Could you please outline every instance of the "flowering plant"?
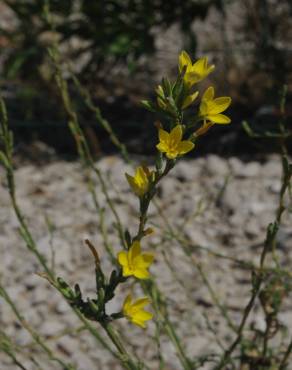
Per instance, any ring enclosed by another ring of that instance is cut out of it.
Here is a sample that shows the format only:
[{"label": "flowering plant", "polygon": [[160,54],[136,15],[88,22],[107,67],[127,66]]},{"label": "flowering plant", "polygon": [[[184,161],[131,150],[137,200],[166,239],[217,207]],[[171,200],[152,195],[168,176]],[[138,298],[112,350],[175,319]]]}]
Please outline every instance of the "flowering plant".
[{"label": "flowering plant", "polygon": [[[115,320],[126,319],[140,329],[147,329],[147,323],[154,318],[158,347],[160,351],[159,333],[163,329],[176,350],[177,356],[183,369],[190,370],[197,369],[206,362],[215,362],[214,370],[222,370],[233,365],[240,357],[241,365],[250,365],[249,369],[268,368],[283,370],[287,368],[289,356],[292,352],[292,341],[284,351],[281,346],[279,353],[273,352],[270,342],[280,326],[277,317],[281,305],[289,290],[288,283],[291,273],[281,268],[276,251],[276,237],[285,207],[284,196],[291,187],[292,166],[287,157],[283,142],[289,133],[283,122],[279,123],[280,132],[275,133],[275,137],[281,138],[283,171],[279,202],[275,221],[269,225],[260,260],[259,265],[251,265],[228,256],[213,252],[216,257],[228,259],[251,270],[252,280],[251,297],[244,309],[240,324],[236,326],[228,315],[226,307],[221,304],[203,271],[200,263],[194,262],[216,306],[235,335],[234,339],[226,349],[218,342],[223,349],[223,355],[200,356],[195,359],[189,358],[168,313],[167,302],[159,286],[159,276],[156,280],[152,269],[155,259],[146,236],[153,233],[153,228],[147,227],[149,206],[157,193],[159,184],[175,166],[181,157],[195,149],[200,137],[216,124],[230,124],[230,118],[223,113],[231,105],[231,98],[224,96],[215,98],[214,87],[208,87],[201,97],[196,85],[210,74],[216,68],[208,63],[207,58],[202,58],[193,63],[186,52],[180,53],[177,79],[172,82],[165,77],[156,89],[156,97],[154,102],[144,101],[143,105],[148,109],[161,115],[162,122],[156,122],[157,132],[156,157],[153,169],[141,164],[134,171],[134,175],[126,174],[126,180],[139,205],[139,216],[137,231],[130,233],[128,229],[123,227],[107,189],[107,184],[94,162],[71,101],[67,84],[62,75],[55,51],[51,49],[50,54],[55,67],[56,79],[69,120],[69,126],[76,141],[79,154],[86,168],[94,173],[100,182],[103,194],[115,218],[115,225],[119,238],[118,251],[114,253],[105,236],[105,245],[113,267],[109,274],[104,272],[103,264],[95,247],[89,240],[84,240],[92,254],[95,265],[95,296],[84,298],[84,294],[77,283],[73,288],[63,279],[57,276],[38,249],[17,201],[12,160],[13,148],[13,136],[8,127],[8,120],[4,103],[0,100],[1,121],[0,128],[0,160],[6,172],[6,180],[14,211],[21,226],[21,235],[29,250],[37,259],[44,270],[43,276],[60,292],[87,330],[112,354],[119,359],[123,367],[128,370],[150,369],[136,355],[128,352],[121,332],[116,329]],[[22,324],[29,332],[34,340],[48,355],[51,360],[57,362],[66,370],[75,370],[74,365],[66,363],[54,355],[42,338],[29,327],[0,283],[0,294],[11,307]],[[246,340],[243,331],[257,297],[265,316],[266,322],[265,332],[254,331],[253,340]],[[123,294],[117,290],[123,283],[128,291],[124,296],[116,312],[110,313],[107,304],[118,294]],[[127,160],[126,149],[119,141],[108,124],[101,120],[110,137]],[[185,240],[181,240],[170,227],[169,234],[180,243],[187,257],[192,258],[192,254]],[[89,175],[88,185],[97,210],[103,217],[103,210],[99,206],[91,179]],[[115,352],[90,322],[98,323],[115,347]],[[88,95],[85,96],[88,105],[100,118],[99,111],[94,106]],[[266,256],[270,253],[276,267],[266,267]],[[6,348],[6,352],[17,362],[13,352],[7,350],[7,340],[4,347],[0,336],[0,348]],[[134,284],[140,284],[136,290],[139,294],[138,298],[134,298],[133,290]],[[234,351],[241,344],[241,356],[233,356]],[[247,131],[255,136],[249,126],[245,124]],[[191,118],[184,113],[188,108],[191,113]],[[161,357],[159,366],[162,370],[164,363]],[[177,279],[183,288],[186,283]],[[211,253],[209,248],[199,247]],[[168,261],[171,271],[173,265]],[[150,304],[149,311],[144,308]],[[282,113],[284,117],[284,109],[281,105]]]}]

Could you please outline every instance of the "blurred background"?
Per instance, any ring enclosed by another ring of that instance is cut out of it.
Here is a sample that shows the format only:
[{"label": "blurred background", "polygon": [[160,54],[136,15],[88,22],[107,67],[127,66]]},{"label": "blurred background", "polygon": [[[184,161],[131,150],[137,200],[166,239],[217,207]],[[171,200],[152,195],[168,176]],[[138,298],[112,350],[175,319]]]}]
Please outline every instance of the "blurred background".
[{"label": "blurred background", "polygon": [[[0,0],[0,88],[8,106],[11,126],[16,133],[17,148],[25,148],[27,156],[33,155],[37,147],[31,143],[42,142],[63,155],[71,156],[75,154],[74,144],[69,132],[47,52],[47,48],[57,41],[64,65],[68,63],[83,84],[90,92],[94,101],[122,141],[128,145],[129,151],[139,154],[152,153],[156,135],[153,123],[157,117],[140,106],[140,100],[153,98],[154,89],[163,76],[175,77],[177,70],[177,62],[180,51],[184,48],[194,59],[207,55],[217,69],[201,85],[202,90],[211,83],[216,87],[217,95],[230,95],[234,101],[228,115],[232,117],[232,125],[214,127],[209,135],[203,138],[194,155],[213,152],[223,155],[251,153],[259,154],[273,151],[274,147],[266,139],[255,142],[247,138],[242,128],[241,122],[246,119],[254,129],[271,130],[279,118],[279,96],[284,83],[288,86],[286,113],[288,117],[292,116],[291,98],[292,88],[292,2],[288,0],[121,0],[106,1],[98,0],[49,0]],[[116,152],[108,136],[96,122],[93,114],[87,110],[82,99],[74,87],[68,73],[68,81],[82,124],[90,128],[91,141],[96,154]],[[50,5],[50,22],[44,12],[44,5]]]}]

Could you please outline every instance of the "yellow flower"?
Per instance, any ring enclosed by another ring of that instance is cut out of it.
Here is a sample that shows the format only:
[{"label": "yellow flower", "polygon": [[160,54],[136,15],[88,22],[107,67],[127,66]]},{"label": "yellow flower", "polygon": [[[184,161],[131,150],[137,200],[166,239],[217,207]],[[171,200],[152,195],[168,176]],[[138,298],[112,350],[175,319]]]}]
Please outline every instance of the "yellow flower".
[{"label": "yellow flower", "polygon": [[118,263],[122,266],[123,270],[123,276],[127,277],[128,276],[134,276],[139,279],[147,279],[149,276],[149,271],[147,270],[152,263],[154,258],[153,254],[147,253],[141,253],[141,247],[139,241],[134,241],[130,248],[127,252],[123,251],[118,253]]},{"label": "yellow flower", "polygon": [[199,109],[199,116],[205,120],[205,121],[209,121],[213,123],[222,124],[227,124],[231,122],[230,118],[225,115],[220,114],[228,108],[231,103],[231,97],[224,97],[214,98],[214,87],[209,87],[202,96],[202,100]]},{"label": "yellow flower", "polygon": [[135,194],[139,197],[141,197],[148,191],[149,187],[149,178],[151,174],[148,169],[148,168],[141,166],[137,168],[134,176],[130,176],[130,175],[126,173],[125,175],[130,186]]},{"label": "yellow flower", "polygon": [[215,66],[213,65],[208,65],[208,61],[207,57],[201,58],[198,60],[193,64],[191,60],[189,54],[184,51],[182,51],[179,57],[179,71],[182,72],[183,68],[186,67],[186,68],[184,76],[184,82],[190,87],[194,84],[202,80],[206,77],[214,70]]},{"label": "yellow flower", "polygon": [[171,132],[169,133],[162,129],[159,129],[159,138],[160,142],[156,146],[159,151],[166,154],[167,158],[173,159],[180,155],[186,154],[194,148],[194,144],[190,141],[182,141],[182,125],[178,125],[173,128]]},{"label": "yellow flower", "polygon": [[134,324],[143,328],[147,328],[146,327],[145,321],[151,320],[153,316],[153,314],[145,310],[144,311],[144,306],[148,305],[150,303],[150,299],[148,297],[144,297],[136,300],[137,301],[132,301],[132,297],[130,293],[126,298],[123,305],[123,313],[125,317]]}]

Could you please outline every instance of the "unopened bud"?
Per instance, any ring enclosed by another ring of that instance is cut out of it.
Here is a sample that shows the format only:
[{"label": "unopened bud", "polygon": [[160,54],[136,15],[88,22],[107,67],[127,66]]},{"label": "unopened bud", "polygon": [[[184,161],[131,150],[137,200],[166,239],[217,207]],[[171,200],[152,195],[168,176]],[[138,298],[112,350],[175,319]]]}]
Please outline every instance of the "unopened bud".
[{"label": "unopened bud", "polygon": [[195,131],[194,136],[198,136],[197,137],[202,135],[206,133],[214,124],[210,122],[206,123],[204,123],[204,125],[199,128],[199,129]]},{"label": "unopened bud", "polygon": [[150,227],[144,230],[144,234],[145,236],[153,234],[155,232],[153,228]]}]

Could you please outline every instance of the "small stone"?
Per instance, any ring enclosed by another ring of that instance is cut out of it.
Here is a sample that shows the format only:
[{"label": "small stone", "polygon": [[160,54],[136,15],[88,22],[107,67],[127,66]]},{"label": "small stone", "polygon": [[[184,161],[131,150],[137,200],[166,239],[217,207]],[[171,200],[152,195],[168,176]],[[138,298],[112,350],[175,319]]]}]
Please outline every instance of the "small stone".
[{"label": "small stone", "polygon": [[162,181],[160,186],[159,189],[159,193],[162,199],[167,199],[171,198],[172,195],[176,193],[179,189],[180,188],[179,183],[176,178],[170,177],[166,180],[168,181]]},{"label": "small stone", "polygon": [[231,169],[232,174],[236,177],[240,177],[243,171],[243,165],[242,161],[235,157],[231,157],[228,161]]},{"label": "small stone", "polygon": [[270,209],[269,204],[261,202],[254,201],[248,205],[248,209],[251,214],[254,215],[259,215],[264,212]]},{"label": "small stone", "polygon": [[261,230],[260,226],[257,221],[257,219],[250,219],[247,223],[244,229],[246,234],[249,238],[251,238],[255,237],[259,235]]},{"label": "small stone", "polygon": [[55,309],[58,314],[64,314],[70,311],[70,308],[68,304],[65,300],[60,300],[57,304]]},{"label": "small stone", "polygon": [[284,312],[280,312],[278,315],[279,321],[286,327],[287,327],[290,332],[291,332],[292,328],[292,311],[291,310]]},{"label": "small stone", "polygon": [[210,174],[212,176],[218,176],[218,177],[222,176],[223,177],[227,175],[230,171],[228,167],[228,165],[226,161],[218,156],[214,155],[209,155],[206,160],[206,164],[205,168],[208,174]]},{"label": "small stone", "polygon": [[233,182],[234,183],[229,183],[222,196],[220,199],[220,204],[227,212],[234,213],[235,213],[237,209],[239,212],[242,208],[243,202],[243,200],[238,188],[238,185]]},{"label": "small stone", "polygon": [[270,185],[269,184],[269,189],[272,194],[276,194],[278,195],[280,193],[282,185],[281,182],[281,177],[277,178],[279,179],[274,179]]},{"label": "small stone", "polygon": [[266,163],[263,164],[262,169],[262,173],[264,177],[271,178],[281,178],[282,169],[282,165],[279,157],[278,156],[276,157],[272,156],[272,157],[268,159]]},{"label": "small stone", "polygon": [[229,162],[231,169],[231,170],[235,177],[244,178],[249,178],[256,177],[260,176],[261,172],[261,167],[259,163],[258,162],[254,162],[244,163],[238,159],[236,158],[230,158]]},{"label": "small stone", "polygon": [[39,283],[39,281],[40,277],[34,274],[30,274],[32,275],[28,275],[24,280],[24,283],[26,288],[28,291],[33,290],[34,290]]},{"label": "small stone", "polygon": [[194,244],[202,246],[209,246],[209,241],[206,235],[202,230],[191,227],[189,227],[185,229],[185,232],[186,234]]},{"label": "small stone", "polygon": [[[190,182],[194,180],[198,175],[200,170],[195,161],[180,161],[173,170],[169,173],[181,182]],[[163,182],[167,182],[169,178],[168,179]]]},{"label": "small stone", "polygon": [[260,331],[261,332],[265,332],[266,328],[266,322],[263,314],[258,314],[254,317],[253,324],[255,329]]},{"label": "small stone", "polygon": [[60,321],[54,321],[51,319],[52,320],[45,321],[41,326],[40,331],[42,334],[43,335],[49,337],[54,336],[60,333],[65,328],[64,324]]},{"label": "small stone", "polygon": [[257,162],[249,162],[244,166],[244,170],[243,177],[248,177],[248,178],[252,177],[256,177],[260,176],[260,170],[261,168],[259,163]]}]

